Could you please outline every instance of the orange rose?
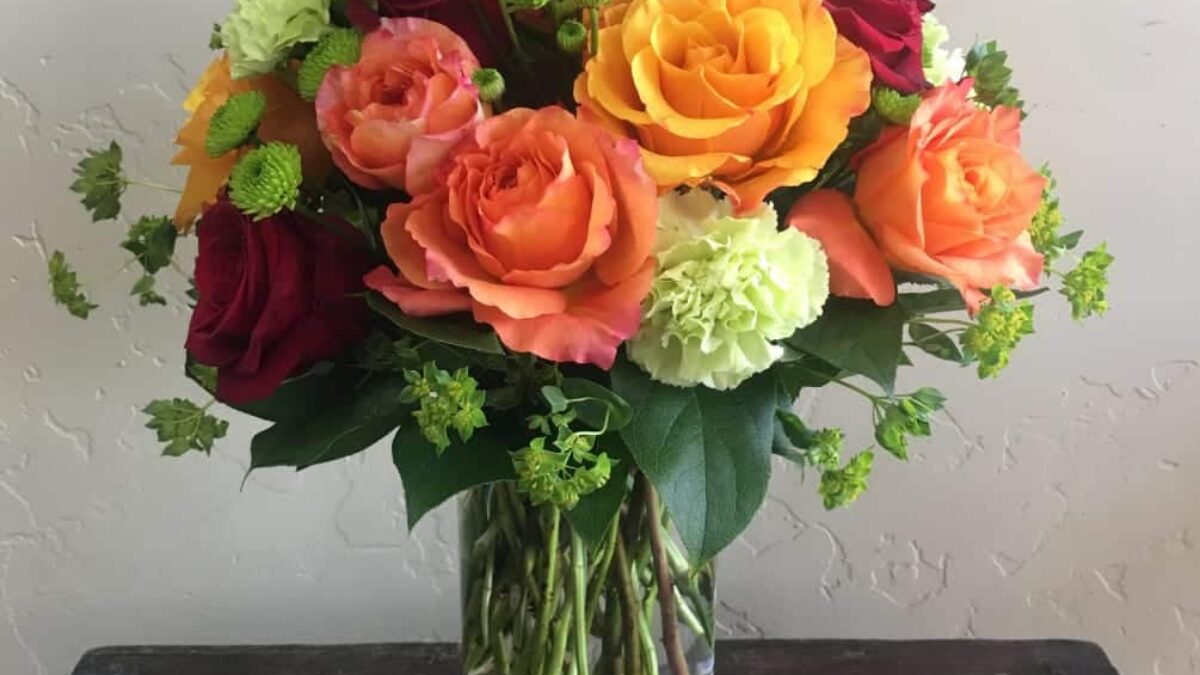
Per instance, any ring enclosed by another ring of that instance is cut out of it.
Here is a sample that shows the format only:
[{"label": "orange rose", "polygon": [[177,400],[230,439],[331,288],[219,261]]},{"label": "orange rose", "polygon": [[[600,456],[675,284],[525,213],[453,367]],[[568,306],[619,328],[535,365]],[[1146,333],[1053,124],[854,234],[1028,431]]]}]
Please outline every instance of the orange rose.
[{"label": "orange rose", "polygon": [[210,158],[205,150],[205,141],[212,116],[232,95],[253,90],[261,91],[267,97],[267,108],[258,130],[259,137],[265,141],[280,141],[297,145],[301,152],[303,169],[307,179],[321,181],[331,167],[329,156],[320,139],[312,106],[301,99],[293,89],[272,75],[232,80],[228,58],[223,56],[212,62],[182,105],[192,115],[180,129],[174,142],[181,147],[170,163],[191,167],[174,219],[176,227],[187,231],[205,206],[214,202],[241,153],[235,151],[217,158]]},{"label": "orange rose", "polygon": [[897,268],[946,278],[960,290],[972,311],[977,310],[985,295],[979,291],[1001,285],[1026,290],[1037,288],[1044,260],[1033,248],[1028,230],[1041,199],[1046,180],[1020,156],[1020,110],[1001,107],[990,113],[968,99],[974,82],[968,79],[959,84],[949,84],[928,92],[908,127],[893,127],[857,157],[858,175],[855,197],[862,220],[887,259]]},{"label": "orange rose", "polygon": [[878,306],[889,306],[896,301],[897,289],[892,272],[882,254],[859,222],[850,199],[841,191],[826,189],[809,193],[797,201],[786,218],[786,223],[817,240],[825,251],[829,265],[830,291],[834,296],[873,300]]},{"label": "orange rose", "polygon": [[350,68],[335,66],[326,76],[315,102],[321,131],[336,163],[352,181],[369,189],[397,188],[416,194],[434,189],[433,170],[483,117],[485,111],[470,75],[481,66],[464,40],[442,24],[419,18],[383,19],[379,28],[365,37],[359,62]]},{"label": "orange rose", "polygon": [[657,203],[655,185],[644,171],[634,142],[618,139],[556,107],[537,110],[515,109],[481,123],[437,174],[443,187],[408,204],[392,204],[381,229],[386,249],[399,270],[399,277],[383,267],[368,275],[367,284],[392,300],[406,313],[419,317],[471,310],[478,321],[490,324],[507,347],[558,362],[588,363],[611,368],[619,345],[638,331],[642,301],[649,292],[655,266],[651,254],[656,231]]},{"label": "orange rose", "polygon": [[737,199],[742,210],[754,207],[776,188],[812,180],[847,134],[849,120],[865,111],[870,102],[871,65],[866,53],[838,36],[833,20],[820,0],[634,0],[604,13],[598,51],[574,85],[576,98],[583,108],[617,133],[639,139],[647,169],[661,188],[712,182]]}]

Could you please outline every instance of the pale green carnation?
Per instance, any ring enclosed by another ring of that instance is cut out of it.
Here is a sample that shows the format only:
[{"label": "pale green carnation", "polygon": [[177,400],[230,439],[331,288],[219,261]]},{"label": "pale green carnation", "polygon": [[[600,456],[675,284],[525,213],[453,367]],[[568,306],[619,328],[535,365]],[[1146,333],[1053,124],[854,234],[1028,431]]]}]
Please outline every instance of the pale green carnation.
[{"label": "pale green carnation", "polygon": [[237,0],[236,7],[221,26],[221,40],[229,56],[232,77],[238,79],[271,72],[286,58],[290,49],[296,44],[316,42],[329,30],[331,0]]},{"label": "pale green carnation", "polygon": [[728,201],[722,201],[699,189],[683,195],[672,193],[661,198],[657,249],[658,271],[646,307],[641,329],[628,346],[628,355],[656,380],[675,386],[703,385],[720,390],[731,389],[770,367],[784,354],[777,342],[819,318],[830,289],[827,259],[818,242],[791,227],[779,232],[777,215],[769,204],[743,216],[734,216]]},{"label": "pale green carnation", "polygon": [[958,82],[964,76],[966,64],[965,55],[962,49],[949,50],[944,46],[950,39],[950,31],[932,14],[925,14],[923,21],[923,65],[926,78],[933,86],[940,86],[948,81]]}]

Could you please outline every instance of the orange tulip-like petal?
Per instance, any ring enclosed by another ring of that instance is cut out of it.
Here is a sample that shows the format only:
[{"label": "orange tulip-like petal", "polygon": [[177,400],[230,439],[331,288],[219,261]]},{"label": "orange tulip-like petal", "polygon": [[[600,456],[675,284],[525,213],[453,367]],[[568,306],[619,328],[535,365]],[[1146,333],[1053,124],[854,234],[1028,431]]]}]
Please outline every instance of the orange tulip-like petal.
[{"label": "orange tulip-like petal", "polygon": [[821,190],[804,196],[793,206],[786,220],[787,224],[816,239],[823,247],[829,262],[831,293],[837,296],[873,300],[878,306],[889,306],[895,302],[897,289],[891,270],[878,247],[860,224],[849,197],[837,190]]}]

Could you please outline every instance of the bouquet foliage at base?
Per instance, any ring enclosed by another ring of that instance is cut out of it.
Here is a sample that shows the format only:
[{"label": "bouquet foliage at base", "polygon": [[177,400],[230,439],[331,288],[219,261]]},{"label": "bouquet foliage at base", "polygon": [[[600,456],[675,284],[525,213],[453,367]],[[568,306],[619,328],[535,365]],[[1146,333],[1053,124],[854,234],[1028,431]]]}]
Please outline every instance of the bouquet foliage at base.
[{"label": "bouquet foliage at base", "polygon": [[[461,506],[465,672],[516,675],[711,673],[715,636],[713,559],[743,532],[764,502],[774,462],[792,462],[811,475],[826,509],[845,507],[863,495],[876,460],[906,460],[912,440],[927,436],[946,399],[935,388],[907,387],[898,372],[937,359],[994,378],[1034,329],[1034,299],[1053,288],[1068,300],[1077,320],[1105,312],[1110,255],[1103,244],[1076,257],[1082,232],[1066,232],[1050,171],[1034,169],[1020,152],[1023,106],[1004,52],[994,42],[953,52],[928,0],[240,0],[210,36],[216,55],[186,100],[173,163],[187,171],[175,214],[125,218],[124,192],[159,185],[127,174],[117,144],[87,153],[72,187],[95,220],[121,222],[140,306],[184,304],[191,321],[179,363],[207,400],[162,399],[144,408],[166,454],[209,453],[229,427],[216,403],[270,423],[250,444],[251,469],[307,468],[349,457],[389,438],[411,524],[457,495]],[[847,449],[841,429],[817,429],[792,409],[802,390],[835,386],[861,395],[874,446]],[[81,319],[98,312],[63,253],[48,258],[53,299]],[[191,282],[186,297],[171,297],[157,281],[175,273]],[[176,260],[176,243],[185,236],[199,240],[195,261]]]}]

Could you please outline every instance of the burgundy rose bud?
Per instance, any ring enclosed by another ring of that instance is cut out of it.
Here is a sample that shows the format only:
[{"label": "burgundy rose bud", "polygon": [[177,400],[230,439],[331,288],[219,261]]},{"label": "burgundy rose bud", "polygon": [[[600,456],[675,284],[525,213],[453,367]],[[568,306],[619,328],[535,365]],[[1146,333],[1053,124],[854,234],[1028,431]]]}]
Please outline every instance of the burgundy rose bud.
[{"label": "burgundy rose bud", "polygon": [[206,210],[198,227],[199,249],[194,276],[198,299],[190,324],[185,348],[198,362],[218,368],[217,398],[234,404],[268,398],[285,379],[322,360],[335,357],[366,335],[367,310],[362,297],[352,297],[363,292],[362,276],[372,265],[358,233],[347,223],[330,217],[324,225],[288,210],[257,222],[243,214],[225,198]]},{"label": "burgundy rose bud", "polygon": [[923,73],[922,52],[922,16],[935,7],[931,0],[825,0],[825,5],[836,23],[839,33],[869,54],[877,84],[886,86],[905,94],[916,93],[930,86]]},{"label": "burgundy rose bud", "polygon": [[[482,18],[472,5],[473,0],[376,0],[377,12],[364,0],[346,0],[346,17],[361,31],[368,32],[378,27],[380,18],[399,17],[416,17],[429,19],[444,24],[465,40],[484,67],[496,65],[501,57],[498,50],[509,43],[499,0],[483,0],[477,3],[483,14]],[[495,39],[501,44],[493,44]]]}]

